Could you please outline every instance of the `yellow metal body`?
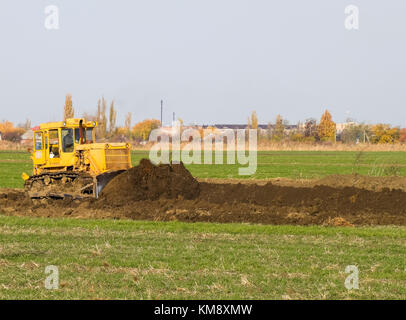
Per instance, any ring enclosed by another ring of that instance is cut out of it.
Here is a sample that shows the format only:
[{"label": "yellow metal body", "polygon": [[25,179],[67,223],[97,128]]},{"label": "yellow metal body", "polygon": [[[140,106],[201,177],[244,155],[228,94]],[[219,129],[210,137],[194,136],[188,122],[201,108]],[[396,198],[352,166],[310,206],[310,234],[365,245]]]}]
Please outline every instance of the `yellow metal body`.
[{"label": "yellow metal body", "polygon": [[[49,172],[59,172],[63,171],[84,172],[88,173],[92,176],[96,176],[104,173],[122,170],[128,170],[131,166],[131,158],[130,145],[125,143],[95,143],[95,128],[98,123],[75,118],[60,122],[45,123],[33,129],[33,147],[31,158],[33,161],[33,174],[38,175]],[[22,177],[26,180],[27,175]]]}]

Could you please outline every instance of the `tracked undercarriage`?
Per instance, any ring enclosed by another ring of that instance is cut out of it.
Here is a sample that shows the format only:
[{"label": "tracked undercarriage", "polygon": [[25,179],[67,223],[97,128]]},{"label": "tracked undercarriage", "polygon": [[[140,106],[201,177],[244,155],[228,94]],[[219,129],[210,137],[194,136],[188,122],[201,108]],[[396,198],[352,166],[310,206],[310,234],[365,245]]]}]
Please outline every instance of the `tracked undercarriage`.
[{"label": "tracked undercarriage", "polygon": [[92,197],[95,193],[96,179],[86,173],[68,172],[55,172],[51,173],[45,173],[31,177],[25,181],[25,189],[31,198],[51,198],[62,199],[68,197],[78,199],[86,197]]},{"label": "tracked undercarriage", "polygon": [[86,173],[76,172],[53,172],[32,176],[27,180],[25,182],[25,190],[32,199],[48,198],[61,199],[65,198],[82,199],[86,197],[92,197],[97,198],[102,190],[112,178],[124,171],[125,170],[119,170],[117,171],[104,173],[97,176],[92,176]]}]

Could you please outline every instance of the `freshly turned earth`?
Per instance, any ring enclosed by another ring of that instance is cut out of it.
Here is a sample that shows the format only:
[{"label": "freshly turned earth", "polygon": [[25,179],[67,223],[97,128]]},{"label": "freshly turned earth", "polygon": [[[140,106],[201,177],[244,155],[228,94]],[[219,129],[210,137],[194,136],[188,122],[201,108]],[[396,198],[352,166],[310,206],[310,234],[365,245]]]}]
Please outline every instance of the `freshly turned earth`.
[{"label": "freshly turned earth", "polygon": [[0,210],[3,214],[14,215],[57,217],[99,218],[129,219],[163,221],[176,220],[190,222],[204,221],[209,222],[240,222],[270,224],[321,225],[347,226],[360,225],[406,225],[406,178],[374,178],[362,176],[333,176],[314,181],[298,181],[282,179],[282,181],[260,181],[256,183],[252,181],[218,180],[213,179],[197,182],[182,164],[163,165],[155,166],[148,160],[142,160],[139,165],[117,176],[106,186],[98,200],[93,199],[75,200],[70,199],[58,200],[46,199],[32,201],[22,189],[0,189]]}]

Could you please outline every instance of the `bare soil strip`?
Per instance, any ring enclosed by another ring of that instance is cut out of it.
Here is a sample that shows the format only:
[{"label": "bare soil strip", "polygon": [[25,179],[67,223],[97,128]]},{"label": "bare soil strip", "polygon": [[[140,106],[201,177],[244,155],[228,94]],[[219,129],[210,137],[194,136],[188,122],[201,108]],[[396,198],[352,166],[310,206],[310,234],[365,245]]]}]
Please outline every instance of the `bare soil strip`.
[{"label": "bare soil strip", "polygon": [[260,179],[228,179],[206,178],[196,179],[200,182],[203,182],[217,184],[251,184],[264,185],[271,182],[273,185],[295,187],[305,187],[312,188],[316,186],[328,186],[336,188],[352,187],[374,191],[381,191],[385,189],[395,190],[396,188],[406,192],[406,177],[393,176],[381,177],[374,177],[356,174],[351,175],[332,175],[319,179],[296,179],[282,178]]},{"label": "bare soil strip", "polygon": [[232,222],[274,224],[321,225],[347,226],[360,225],[406,225],[406,178],[374,178],[363,176],[332,176],[317,180],[301,180],[277,179],[256,181],[252,180],[231,180],[204,179],[196,181],[182,165],[168,165],[154,166],[147,160],[142,160],[140,165],[114,178],[104,190],[99,199],[74,200],[70,199],[58,200],[45,199],[32,201],[22,190],[10,189],[0,190],[0,211],[9,215],[21,215],[53,217],[104,218],[167,221],[176,220],[190,222],[204,221],[209,222]]}]

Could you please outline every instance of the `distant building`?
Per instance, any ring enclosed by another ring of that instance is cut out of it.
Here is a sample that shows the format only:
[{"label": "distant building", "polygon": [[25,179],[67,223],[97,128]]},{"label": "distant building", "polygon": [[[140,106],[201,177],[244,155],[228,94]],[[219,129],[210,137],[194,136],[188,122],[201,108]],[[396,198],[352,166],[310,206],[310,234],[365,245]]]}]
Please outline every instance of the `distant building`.
[{"label": "distant building", "polygon": [[[247,128],[247,124],[216,124],[211,127],[213,127],[217,129],[232,129],[234,130],[245,129]],[[269,129],[273,130],[274,128],[275,130],[275,124],[258,124],[258,130],[260,135],[265,135],[269,133]],[[293,131],[297,130],[298,126],[296,125],[284,125],[285,133],[288,134]],[[207,128],[209,126],[205,125],[204,124],[203,128]]]},{"label": "distant building", "polygon": [[[247,129],[247,124],[215,124],[213,125],[208,125],[196,126],[198,125],[190,126],[182,126],[182,131],[189,129],[193,129],[198,130],[203,134],[203,132],[207,132],[206,130],[215,135],[223,135],[225,130],[230,129],[234,131],[239,130],[243,130]],[[175,124],[172,126],[163,126],[157,129],[158,131],[158,135],[166,135],[170,137],[170,138],[176,134],[179,133],[180,127]],[[275,124],[258,124],[258,133],[263,136],[269,135],[269,130],[275,129]],[[289,133],[298,129],[298,125],[284,125],[285,132],[288,136]]]},{"label": "distant building", "polygon": [[355,122],[346,122],[344,123],[337,123],[336,126],[336,134],[341,134],[344,130],[346,128],[352,125],[357,125],[357,123]]},{"label": "distant building", "polygon": [[33,140],[33,130],[31,129],[27,130],[21,137],[21,143],[26,144],[31,144]]}]

